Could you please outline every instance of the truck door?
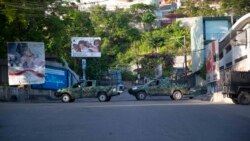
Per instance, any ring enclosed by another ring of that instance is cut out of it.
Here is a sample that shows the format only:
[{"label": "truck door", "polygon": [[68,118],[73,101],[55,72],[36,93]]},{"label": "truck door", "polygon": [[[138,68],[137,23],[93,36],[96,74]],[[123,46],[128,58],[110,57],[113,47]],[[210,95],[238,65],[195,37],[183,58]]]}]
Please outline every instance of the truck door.
[{"label": "truck door", "polygon": [[73,85],[72,88],[71,93],[72,97],[77,98],[82,97],[83,93],[82,94],[82,90],[84,83],[82,80],[81,82],[79,82]]},{"label": "truck door", "polygon": [[152,81],[150,84],[149,82],[147,89],[146,87],[147,94],[152,95],[158,95],[159,94],[160,82],[159,80],[156,80]]},{"label": "truck door", "polygon": [[164,79],[160,81],[159,91],[160,95],[170,95],[171,93],[171,84],[170,80],[166,79]]},{"label": "truck door", "polygon": [[95,81],[86,81],[86,82],[83,88],[83,97],[94,97],[95,96],[94,85],[95,87],[94,82]]}]

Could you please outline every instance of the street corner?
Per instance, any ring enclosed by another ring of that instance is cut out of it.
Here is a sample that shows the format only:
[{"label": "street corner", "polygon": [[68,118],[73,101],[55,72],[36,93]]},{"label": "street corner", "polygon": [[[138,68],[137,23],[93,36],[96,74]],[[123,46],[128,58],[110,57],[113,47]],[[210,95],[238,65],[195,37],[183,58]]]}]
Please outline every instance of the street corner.
[{"label": "street corner", "polygon": [[227,96],[222,94],[222,92],[216,92],[218,93],[213,93],[210,99],[210,102],[217,103],[222,103],[233,104],[233,103],[232,99],[227,97]]}]

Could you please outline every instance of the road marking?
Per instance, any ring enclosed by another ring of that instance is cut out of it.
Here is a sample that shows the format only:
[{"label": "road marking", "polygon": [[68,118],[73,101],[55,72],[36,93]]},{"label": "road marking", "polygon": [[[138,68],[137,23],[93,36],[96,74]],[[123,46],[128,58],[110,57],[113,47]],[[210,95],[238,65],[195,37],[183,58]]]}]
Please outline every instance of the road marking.
[{"label": "road marking", "polygon": [[154,104],[150,103],[146,104],[134,104],[130,103],[132,104],[115,105],[114,104],[110,105],[91,105],[85,106],[82,108],[108,108],[112,107],[110,108],[115,107],[113,108],[118,107],[141,107],[156,106],[176,106],[191,105],[209,105],[212,103],[205,102],[203,103],[170,103]]}]

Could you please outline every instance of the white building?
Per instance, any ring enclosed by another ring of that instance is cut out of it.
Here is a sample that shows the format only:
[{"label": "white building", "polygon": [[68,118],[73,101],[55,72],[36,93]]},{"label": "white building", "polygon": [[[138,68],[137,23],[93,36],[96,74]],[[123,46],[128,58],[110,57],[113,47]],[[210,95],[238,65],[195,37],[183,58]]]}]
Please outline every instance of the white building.
[{"label": "white building", "polygon": [[228,33],[222,38],[220,40],[219,45],[220,70],[229,69],[231,69],[235,71],[250,71],[250,13],[249,13],[239,19],[232,27]]},{"label": "white building", "polygon": [[107,10],[115,10],[117,8],[125,8],[125,9],[130,7],[131,5],[136,4],[142,3],[145,4],[153,4],[158,6],[160,0],[80,0],[80,3],[77,3],[79,10],[86,10],[92,7],[93,6],[97,5],[106,6]]}]

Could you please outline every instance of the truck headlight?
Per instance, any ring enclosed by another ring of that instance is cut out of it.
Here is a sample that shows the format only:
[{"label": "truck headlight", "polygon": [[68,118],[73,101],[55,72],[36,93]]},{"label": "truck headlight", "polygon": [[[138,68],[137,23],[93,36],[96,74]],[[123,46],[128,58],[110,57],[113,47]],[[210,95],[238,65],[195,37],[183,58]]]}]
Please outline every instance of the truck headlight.
[{"label": "truck headlight", "polygon": [[137,86],[135,86],[131,88],[133,89],[131,90],[135,90],[138,89]]},{"label": "truck headlight", "polygon": [[190,88],[189,91],[191,92],[195,92],[197,91],[193,88]]},{"label": "truck headlight", "polygon": [[118,90],[115,88],[112,89],[113,93],[114,92]]}]

